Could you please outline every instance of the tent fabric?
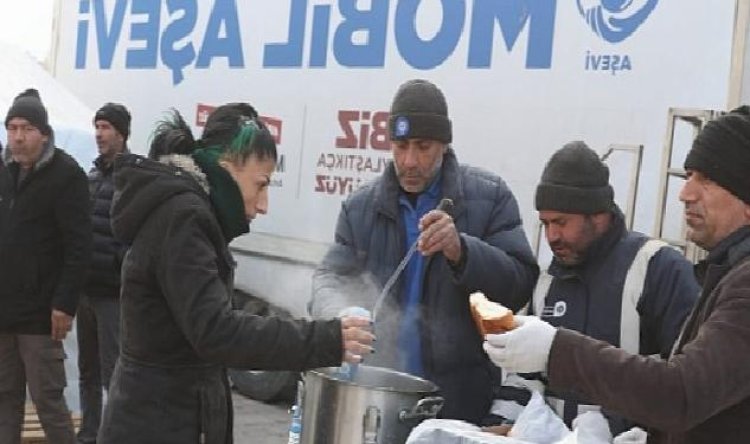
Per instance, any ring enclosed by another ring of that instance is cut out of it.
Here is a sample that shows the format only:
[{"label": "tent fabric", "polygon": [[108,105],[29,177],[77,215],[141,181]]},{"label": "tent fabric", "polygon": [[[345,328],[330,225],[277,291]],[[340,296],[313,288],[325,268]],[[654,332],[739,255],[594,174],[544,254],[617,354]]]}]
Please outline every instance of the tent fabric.
[{"label": "tent fabric", "polygon": [[[3,61],[0,65],[0,117],[4,118],[16,95],[28,88],[34,88],[38,90],[49,115],[49,121],[55,133],[55,141],[57,146],[63,149],[74,157],[85,171],[88,171],[97,155],[97,150],[92,123],[94,112],[57,80],[31,55],[9,44],[0,42],[0,51],[3,55]],[[5,148],[7,145],[7,135],[4,125],[0,125],[0,140]]]}]

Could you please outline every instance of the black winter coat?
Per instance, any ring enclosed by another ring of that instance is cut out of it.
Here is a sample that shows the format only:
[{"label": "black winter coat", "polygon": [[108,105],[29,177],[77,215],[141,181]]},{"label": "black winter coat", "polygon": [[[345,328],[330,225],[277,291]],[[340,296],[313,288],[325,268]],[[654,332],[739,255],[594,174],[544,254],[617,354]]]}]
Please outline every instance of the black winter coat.
[{"label": "black winter coat", "polygon": [[114,193],[113,170],[113,164],[106,164],[100,156],[94,163],[94,168],[88,173],[89,189],[91,200],[91,217],[93,237],[93,246],[91,268],[86,289],[87,295],[95,297],[119,297],[120,279],[120,269],[124,248],[123,244],[116,240],[112,232],[110,213]]},{"label": "black winter coat", "polygon": [[22,182],[18,185],[19,164],[11,160],[9,151],[5,153],[6,167],[0,167],[0,284],[0,333],[33,334],[49,334],[51,330],[51,309],[58,309],[72,316],[76,313],[78,297],[85,283],[89,265],[91,246],[91,228],[89,216],[89,198],[85,173],[71,156],[55,147],[51,140],[43,151],[41,158]]},{"label": "black winter coat", "polygon": [[122,155],[115,160],[115,193],[112,212],[113,228],[116,238],[131,246],[123,262],[121,300],[121,354],[113,376],[99,441],[108,444],[131,443],[197,443],[222,444],[232,442],[232,408],[224,367],[275,370],[296,370],[341,364],[342,344],[340,321],[299,321],[259,317],[232,309],[233,260],[207,194],[195,178],[202,174],[189,157],[181,157],[180,168],[155,162],[136,155]]}]

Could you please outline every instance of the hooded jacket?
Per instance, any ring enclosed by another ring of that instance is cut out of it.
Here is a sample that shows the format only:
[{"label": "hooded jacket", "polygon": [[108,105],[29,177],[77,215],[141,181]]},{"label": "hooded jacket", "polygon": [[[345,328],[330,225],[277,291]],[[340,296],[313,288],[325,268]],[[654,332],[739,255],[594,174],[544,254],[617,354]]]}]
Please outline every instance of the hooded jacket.
[{"label": "hooded jacket", "polygon": [[51,330],[51,309],[61,310],[71,316],[75,315],[78,297],[85,283],[89,265],[91,248],[91,225],[89,217],[89,198],[85,173],[71,156],[54,146],[52,135],[36,164],[19,183],[20,165],[13,160],[9,149],[4,152],[6,167],[0,167],[0,307],[0,333],[33,334],[49,334]]},{"label": "hooded jacket", "polygon": [[340,364],[342,356],[341,326],[338,320],[313,322],[259,317],[232,309],[231,300],[234,264],[208,196],[206,179],[190,157],[179,156],[179,167],[160,163],[129,153],[115,159],[115,192],[112,213],[113,230],[117,239],[131,246],[123,262],[121,300],[121,354],[114,374],[99,440],[108,443],[175,443],[198,442],[222,444],[232,442],[231,400],[223,367],[274,370],[296,370]]}]

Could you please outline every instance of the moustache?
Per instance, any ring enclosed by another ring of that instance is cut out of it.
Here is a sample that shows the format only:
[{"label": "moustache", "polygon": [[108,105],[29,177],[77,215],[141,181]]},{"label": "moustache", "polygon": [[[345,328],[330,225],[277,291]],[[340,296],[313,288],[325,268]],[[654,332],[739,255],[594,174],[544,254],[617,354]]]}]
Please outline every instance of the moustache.
[{"label": "moustache", "polygon": [[415,168],[412,168],[408,169],[402,169],[398,171],[398,176],[403,177],[416,177],[421,176],[421,174],[419,170]]},{"label": "moustache", "polygon": [[564,248],[568,245],[567,244],[561,241],[554,241],[556,242],[551,242],[549,245],[552,250]]}]

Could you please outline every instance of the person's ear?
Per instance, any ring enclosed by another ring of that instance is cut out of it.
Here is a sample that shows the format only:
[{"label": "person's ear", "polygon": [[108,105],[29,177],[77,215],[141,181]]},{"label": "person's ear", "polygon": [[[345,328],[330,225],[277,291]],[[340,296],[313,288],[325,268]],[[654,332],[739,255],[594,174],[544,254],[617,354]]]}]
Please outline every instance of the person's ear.
[{"label": "person's ear", "polygon": [[609,227],[611,219],[612,218],[611,213],[607,212],[602,212],[591,215],[591,219],[592,219],[596,228],[596,233],[602,233],[606,231]]}]

